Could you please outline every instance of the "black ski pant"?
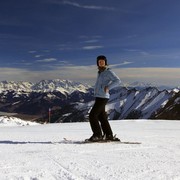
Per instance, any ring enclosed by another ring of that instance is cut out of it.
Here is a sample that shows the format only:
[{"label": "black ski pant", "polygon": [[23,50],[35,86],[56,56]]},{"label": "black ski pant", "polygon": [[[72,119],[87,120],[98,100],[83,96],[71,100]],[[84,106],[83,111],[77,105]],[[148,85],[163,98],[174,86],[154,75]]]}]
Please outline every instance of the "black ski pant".
[{"label": "black ski pant", "polygon": [[95,103],[91,110],[89,115],[89,119],[92,131],[93,131],[93,135],[97,136],[101,136],[102,134],[107,136],[109,135],[113,135],[110,125],[108,121],[108,117],[105,111],[105,107],[108,101],[108,99],[104,98],[96,98],[95,101]]}]

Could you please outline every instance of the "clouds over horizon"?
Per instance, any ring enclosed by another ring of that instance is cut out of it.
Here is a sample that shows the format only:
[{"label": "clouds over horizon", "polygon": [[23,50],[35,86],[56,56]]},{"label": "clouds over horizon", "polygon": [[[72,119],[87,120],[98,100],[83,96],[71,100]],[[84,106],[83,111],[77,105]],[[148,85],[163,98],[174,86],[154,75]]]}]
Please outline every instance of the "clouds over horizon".
[{"label": "clouds over horizon", "polygon": [[[67,66],[57,67],[56,69],[44,71],[31,71],[27,69],[13,68],[0,68],[0,81],[6,80],[9,81],[22,81],[26,81],[35,82],[40,81],[46,79],[65,79],[87,83],[93,85],[95,82],[97,74],[97,67],[96,65],[93,65],[89,66]],[[152,83],[158,85],[162,85],[173,86],[175,87],[180,86],[179,80],[180,74],[180,68],[117,68],[114,66],[113,70],[120,78],[122,80],[122,84],[131,83],[138,81],[141,82],[148,83]],[[161,84],[158,82],[161,81]]]}]

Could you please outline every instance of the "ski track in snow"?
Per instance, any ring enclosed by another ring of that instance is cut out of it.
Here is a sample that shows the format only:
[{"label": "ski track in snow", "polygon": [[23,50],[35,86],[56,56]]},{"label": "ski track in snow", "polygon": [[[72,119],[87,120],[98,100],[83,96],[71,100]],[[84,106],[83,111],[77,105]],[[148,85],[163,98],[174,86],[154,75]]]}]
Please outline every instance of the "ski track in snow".
[{"label": "ski track in snow", "polygon": [[[147,120],[125,120],[123,121],[110,121],[115,134],[123,141],[140,142],[143,144],[97,143],[83,144],[73,143],[88,138],[91,134],[89,123],[75,123],[40,125],[34,126],[6,127],[0,127],[0,180],[7,180],[65,180],[132,180],[180,180],[180,151],[179,153],[180,143],[179,139],[180,135],[180,122],[176,121],[165,121],[161,120],[157,121]],[[65,142],[63,139],[64,137],[73,141],[71,142]]]}]

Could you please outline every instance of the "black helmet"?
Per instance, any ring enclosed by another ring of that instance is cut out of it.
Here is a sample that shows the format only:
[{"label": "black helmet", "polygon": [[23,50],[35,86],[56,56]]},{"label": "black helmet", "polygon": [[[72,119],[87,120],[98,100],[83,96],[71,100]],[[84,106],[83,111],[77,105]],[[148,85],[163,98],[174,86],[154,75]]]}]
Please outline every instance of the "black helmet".
[{"label": "black helmet", "polygon": [[100,60],[104,60],[105,61],[105,65],[107,65],[107,58],[103,55],[99,55],[97,58],[97,67],[98,65],[98,61]]}]

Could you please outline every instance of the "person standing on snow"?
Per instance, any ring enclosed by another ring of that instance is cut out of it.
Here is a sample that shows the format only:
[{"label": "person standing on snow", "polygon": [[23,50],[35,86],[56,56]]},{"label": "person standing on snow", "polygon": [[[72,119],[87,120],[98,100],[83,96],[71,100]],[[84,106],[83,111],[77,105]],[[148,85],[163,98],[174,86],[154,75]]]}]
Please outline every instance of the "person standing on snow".
[{"label": "person standing on snow", "polygon": [[118,76],[108,68],[107,67],[107,60],[105,56],[101,55],[97,57],[98,75],[94,90],[95,102],[90,112],[89,117],[90,125],[93,132],[93,135],[88,139],[85,141],[90,141],[95,142],[103,140],[117,141],[121,141],[119,139],[113,136],[113,133],[110,124],[109,124],[107,115],[105,111],[105,107],[110,97],[109,90],[110,90],[115,87],[120,85],[121,82]]}]

